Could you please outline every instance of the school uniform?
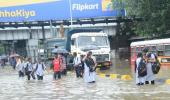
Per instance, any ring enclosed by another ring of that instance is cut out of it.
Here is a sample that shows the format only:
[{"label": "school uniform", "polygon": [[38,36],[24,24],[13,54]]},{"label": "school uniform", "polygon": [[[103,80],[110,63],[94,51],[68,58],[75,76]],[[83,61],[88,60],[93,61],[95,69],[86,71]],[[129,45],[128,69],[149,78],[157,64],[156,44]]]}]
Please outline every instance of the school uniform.
[{"label": "school uniform", "polygon": [[[96,80],[96,72],[94,71],[90,71],[90,67],[88,66],[87,65],[85,61],[84,62],[84,81],[87,83],[95,82]],[[92,58],[94,62],[95,62],[95,58]]]},{"label": "school uniform", "polygon": [[24,77],[24,63],[22,63],[20,59],[17,61],[16,67],[18,71],[19,77]]},{"label": "school uniform", "polygon": [[[150,62],[149,61],[146,65],[147,69],[147,73],[146,78],[147,83],[150,81],[154,81],[155,80],[155,76],[152,70],[152,63]],[[150,58],[153,59],[155,59],[155,55],[153,54],[151,54]]]},{"label": "school uniform", "polygon": [[136,83],[137,85],[141,85],[145,83],[146,77],[147,76],[142,77],[138,75],[138,70],[139,64],[142,59],[141,57],[140,57],[136,59],[136,70],[135,68],[136,75],[135,73],[136,79]]},{"label": "school uniform", "polygon": [[87,67],[86,63],[84,63],[84,81],[87,83],[91,82],[95,82],[96,74],[94,70],[94,72],[90,72],[90,70],[88,66]]},{"label": "school uniform", "polygon": [[35,78],[33,71],[33,64],[29,62],[26,62],[25,67],[25,74],[27,75],[27,79],[30,80],[31,77],[31,75],[34,80]]},{"label": "school uniform", "polygon": [[78,77],[82,77],[82,69],[81,58],[77,56],[76,58],[75,56],[73,62],[75,69],[77,79]]},{"label": "school uniform", "polygon": [[35,68],[35,72],[37,76],[38,81],[39,80],[43,80],[44,72],[44,71],[46,68],[45,64],[43,63],[37,63]]}]

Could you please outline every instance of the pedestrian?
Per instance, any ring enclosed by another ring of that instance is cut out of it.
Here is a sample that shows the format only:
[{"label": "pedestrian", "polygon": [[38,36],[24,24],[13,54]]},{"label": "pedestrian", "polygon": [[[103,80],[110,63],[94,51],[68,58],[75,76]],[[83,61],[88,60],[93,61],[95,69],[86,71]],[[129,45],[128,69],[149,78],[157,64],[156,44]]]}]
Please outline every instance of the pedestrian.
[{"label": "pedestrian", "polygon": [[85,57],[84,57],[82,61],[84,62],[84,81],[90,83],[95,83],[96,74],[95,71],[97,65],[96,61],[94,57],[92,57],[92,52],[90,51],[88,52],[87,53]]},{"label": "pedestrian", "polygon": [[52,61],[52,65],[51,65],[53,69],[54,73],[54,75],[53,75],[55,80],[56,80],[58,76],[58,79],[61,79],[61,71],[60,73],[61,65],[61,61],[58,54],[55,54],[54,60]]},{"label": "pedestrian", "polygon": [[25,74],[27,75],[27,79],[30,80],[31,76],[34,80],[35,78],[33,70],[33,65],[31,59],[32,58],[28,58],[26,63],[25,64]]},{"label": "pedestrian", "polygon": [[151,83],[153,86],[155,83],[155,76],[152,70],[152,63],[155,62],[156,62],[155,55],[152,53],[150,53],[148,48],[144,48],[143,51],[143,55],[146,62],[147,73],[146,78],[145,84],[147,84]]},{"label": "pedestrian", "polygon": [[17,61],[16,67],[18,71],[19,77],[24,77],[24,64],[22,59],[20,58],[22,57],[16,57],[16,63]]},{"label": "pedestrian", "polygon": [[45,64],[44,63],[41,59],[38,59],[37,63],[35,65],[35,71],[34,72],[36,73],[38,81],[39,80],[43,80],[44,72],[46,68]]},{"label": "pedestrian", "polygon": [[15,57],[13,57],[10,59],[10,63],[14,70],[15,70],[16,66],[16,61]]},{"label": "pedestrian", "polygon": [[61,53],[59,59],[60,57],[61,67],[61,71],[62,75],[67,75],[66,63],[66,59],[63,53]]},{"label": "pedestrian", "polygon": [[73,60],[73,64],[76,74],[76,76],[77,78],[82,77],[82,64],[81,59],[77,54],[76,52],[73,53],[74,59]]},{"label": "pedestrian", "polygon": [[[144,61],[142,53],[140,52],[138,53],[136,61],[135,61],[135,76],[136,76],[136,85],[144,85],[145,84],[146,75],[145,76],[140,76],[138,72],[139,70],[138,69],[139,69],[139,67],[142,67],[140,65],[142,61]],[[146,65],[146,64],[145,65]],[[146,67],[146,66],[145,67]]]}]

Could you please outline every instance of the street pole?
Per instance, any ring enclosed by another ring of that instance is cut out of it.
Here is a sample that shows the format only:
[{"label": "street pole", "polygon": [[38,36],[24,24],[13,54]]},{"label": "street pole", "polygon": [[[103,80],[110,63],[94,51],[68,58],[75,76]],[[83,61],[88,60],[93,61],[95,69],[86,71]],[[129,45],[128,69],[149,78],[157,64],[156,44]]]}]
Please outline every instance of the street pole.
[{"label": "street pole", "polygon": [[54,38],[55,37],[56,37],[53,29],[52,20],[50,20],[50,31]]},{"label": "street pole", "polygon": [[71,0],[69,0],[70,12],[70,19],[71,23],[70,27],[72,28],[73,22],[72,9],[72,5]]},{"label": "street pole", "polygon": [[46,49],[45,41],[46,39],[44,26],[42,26],[42,31],[43,41],[43,45],[44,53],[43,57],[45,57],[42,59],[45,59],[46,56],[45,55],[46,51],[45,53]]}]

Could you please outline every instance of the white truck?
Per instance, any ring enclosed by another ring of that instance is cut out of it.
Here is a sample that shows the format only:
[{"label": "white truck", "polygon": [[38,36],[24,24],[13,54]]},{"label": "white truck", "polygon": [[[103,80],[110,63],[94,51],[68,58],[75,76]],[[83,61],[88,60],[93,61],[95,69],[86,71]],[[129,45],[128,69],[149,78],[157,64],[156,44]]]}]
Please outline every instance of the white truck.
[{"label": "white truck", "polygon": [[94,56],[95,56],[97,64],[98,64],[98,67],[103,68],[109,69],[112,63],[111,62],[110,46],[109,44],[108,35],[106,33],[100,32],[78,32],[80,33],[75,33],[71,35],[71,53],[76,52],[77,52],[78,55],[85,55],[87,51],[92,51],[93,55]]}]

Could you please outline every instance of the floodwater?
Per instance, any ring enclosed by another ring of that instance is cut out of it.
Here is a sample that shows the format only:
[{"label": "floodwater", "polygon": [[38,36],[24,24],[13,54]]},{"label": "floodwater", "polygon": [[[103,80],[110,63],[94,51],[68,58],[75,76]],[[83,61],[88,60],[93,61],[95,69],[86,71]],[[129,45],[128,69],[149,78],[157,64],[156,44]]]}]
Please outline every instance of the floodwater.
[{"label": "floodwater", "polygon": [[[0,69],[0,100],[170,100],[170,85],[169,85],[165,83],[166,79],[170,78],[170,68],[162,68],[157,76],[156,83],[155,85],[136,86],[134,81],[136,80],[134,78],[128,81],[124,80],[122,80],[119,78],[115,79],[111,79],[107,77],[101,77],[97,74],[96,83],[92,84],[90,84],[84,83],[83,79],[79,78],[79,79],[75,77],[75,73],[73,72],[68,72],[68,76],[63,76],[62,79],[53,81],[52,72],[48,73],[47,71],[43,81],[39,81],[35,80],[27,81],[26,78],[18,78],[18,76],[17,72],[8,67],[4,69]],[[113,65],[110,70],[103,71],[99,71],[98,73],[113,74],[117,74],[122,75],[127,74],[133,76],[134,75],[129,65],[128,61],[114,61]]]}]

